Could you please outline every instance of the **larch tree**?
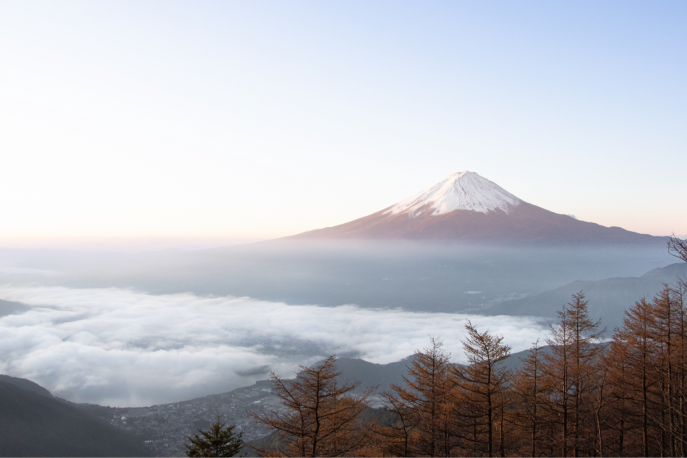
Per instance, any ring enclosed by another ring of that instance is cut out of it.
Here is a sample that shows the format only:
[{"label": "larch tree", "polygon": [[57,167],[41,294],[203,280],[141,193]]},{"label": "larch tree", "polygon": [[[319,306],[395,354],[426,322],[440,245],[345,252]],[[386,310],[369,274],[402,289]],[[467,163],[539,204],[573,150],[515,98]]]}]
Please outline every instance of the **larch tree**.
[{"label": "larch tree", "polygon": [[468,420],[467,424],[463,423],[468,429],[472,428],[473,433],[464,435],[473,445],[473,452],[494,456],[497,449],[500,457],[505,455],[504,410],[509,401],[507,384],[511,374],[500,363],[510,356],[511,347],[503,343],[503,337],[491,334],[487,331],[479,332],[469,320],[466,325],[467,337],[462,342],[468,361],[467,367],[456,366],[454,371],[459,387],[459,407],[458,416]]},{"label": "larch tree", "polygon": [[663,455],[681,456],[686,449],[685,444],[687,440],[687,426],[685,415],[685,382],[686,372],[685,363],[687,359],[687,327],[682,288],[673,288],[665,284],[663,290],[656,295],[652,303],[655,318],[653,322],[653,337],[657,350],[655,369],[658,376],[658,385],[661,394],[662,406],[660,418],[658,422],[661,430],[660,451]]},{"label": "larch tree", "polygon": [[552,454],[553,450],[543,448],[543,443],[547,426],[545,406],[548,389],[542,377],[543,351],[537,339],[530,349],[527,357],[522,360],[522,365],[515,374],[514,385],[514,404],[516,408],[514,419],[525,434],[527,447],[522,447],[522,452],[526,452],[532,457],[542,455],[547,456]]},{"label": "larch tree", "polygon": [[390,425],[376,425],[375,432],[382,444],[382,448],[384,456],[388,455],[406,457],[415,455],[411,451],[411,447],[413,439],[413,433],[418,421],[418,415],[414,408],[415,402],[418,399],[414,396],[401,396],[396,393],[405,391],[400,387],[392,383],[391,388],[392,392],[382,392],[382,396],[384,407],[392,416],[393,419]]},{"label": "larch tree", "polygon": [[598,344],[600,339],[599,322],[593,320],[589,317],[585,295],[581,292],[573,295],[573,300],[558,311],[559,323],[552,325],[547,343],[551,348],[551,353],[546,355],[543,372],[552,391],[547,407],[553,412],[553,421],[559,425],[559,444],[561,456],[585,454],[592,454],[595,448],[593,431],[597,428],[593,417],[594,407],[593,393],[597,391],[599,359],[602,349]]},{"label": "larch tree", "polygon": [[[650,447],[650,432],[653,422],[652,413],[654,404],[656,379],[655,369],[656,347],[653,337],[655,315],[652,304],[643,299],[625,312],[624,325],[614,333],[608,353],[604,358],[604,364],[609,370],[608,380],[614,415],[612,428],[617,436],[611,450],[620,456],[638,453],[644,456],[649,456],[654,452]],[[635,437],[641,438],[638,444]]]},{"label": "larch tree", "polygon": [[367,406],[366,401],[371,389],[359,396],[353,396],[351,392],[360,384],[347,382],[340,386],[336,379],[342,372],[337,372],[335,367],[336,357],[332,356],[312,368],[301,366],[294,380],[286,380],[274,374],[271,375],[273,393],[281,399],[286,412],[250,413],[255,420],[279,432],[283,440],[282,449],[266,451],[285,456],[317,457],[322,456],[342,456],[351,454],[365,446],[368,435],[366,429],[359,424],[358,419]]},{"label": "larch tree", "polygon": [[455,382],[450,373],[450,355],[442,350],[442,343],[431,337],[430,346],[422,351],[416,351],[412,362],[408,370],[408,376],[404,378],[407,387],[392,386],[393,397],[397,402],[409,407],[412,412],[412,417],[407,417],[412,421],[413,431],[409,437],[408,450],[411,455],[438,456],[448,456],[452,454],[453,442],[451,416],[453,409]]}]

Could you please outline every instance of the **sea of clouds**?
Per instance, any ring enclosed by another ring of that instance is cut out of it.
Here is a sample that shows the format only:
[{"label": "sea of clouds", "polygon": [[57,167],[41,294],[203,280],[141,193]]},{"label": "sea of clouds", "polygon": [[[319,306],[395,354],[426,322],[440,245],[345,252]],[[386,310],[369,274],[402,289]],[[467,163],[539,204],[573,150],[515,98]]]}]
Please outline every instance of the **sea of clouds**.
[{"label": "sea of clouds", "polygon": [[31,310],[22,314],[0,317],[0,373],[31,379],[47,388],[56,395],[73,401],[122,406],[139,406],[171,402],[232,390],[269,377],[271,371],[289,378],[301,364],[309,365],[331,354],[361,358],[376,363],[387,363],[400,360],[427,346],[429,335],[437,337],[457,362],[465,362],[461,341],[465,336],[464,324],[468,318],[480,329],[502,335],[514,351],[524,350],[547,333],[546,325],[537,318],[501,316],[494,317],[439,313],[423,313],[384,309],[365,309],[352,305],[325,307],[314,305],[290,305],[241,297],[205,297],[192,294],[155,295],[119,288],[79,289],[60,287],[0,286],[0,298],[30,305]]}]

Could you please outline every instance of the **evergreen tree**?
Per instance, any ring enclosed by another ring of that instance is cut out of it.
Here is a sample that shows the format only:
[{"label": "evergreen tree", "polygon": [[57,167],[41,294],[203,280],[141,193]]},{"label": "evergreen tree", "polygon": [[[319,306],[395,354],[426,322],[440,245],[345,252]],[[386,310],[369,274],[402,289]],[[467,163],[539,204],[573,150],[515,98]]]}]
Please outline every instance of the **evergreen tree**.
[{"label": "evergreen tree", "polygon": [[234,434],[235,425],[227,426],[221,420],[217,413],[216,420],[208,431],[198,430],[198,433],[188,437],[189,444],[186,445],[186,455],[190,457],[229,457],[234,456],[240,452],[244,445],[242,438],[243,433]]}]

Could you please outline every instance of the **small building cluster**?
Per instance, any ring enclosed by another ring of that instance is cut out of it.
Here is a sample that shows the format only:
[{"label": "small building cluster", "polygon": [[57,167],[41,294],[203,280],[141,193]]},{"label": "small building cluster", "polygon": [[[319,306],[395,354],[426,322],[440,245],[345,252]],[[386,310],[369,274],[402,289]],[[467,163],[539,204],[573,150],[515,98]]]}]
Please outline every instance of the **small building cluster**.
[{"label": "small building cluster", "polygon": [[184,456],[188,436],[200,429],[208,429],[218,412],[225,423],[236,425],[235,432],[243,432],[244,441],[249,442],[262,438],[272,432],[265,426],[254,422],[245,411],[260,411],[264,409],[273,411],[282,409],[280,400],[271,393],[270,383],[266,381],[259,381],[255,385],[237,389],[231,392],[175,403],[136,408],[101,408],[98,413],[111,424],[128,430],[140,437],[156,456]]}]

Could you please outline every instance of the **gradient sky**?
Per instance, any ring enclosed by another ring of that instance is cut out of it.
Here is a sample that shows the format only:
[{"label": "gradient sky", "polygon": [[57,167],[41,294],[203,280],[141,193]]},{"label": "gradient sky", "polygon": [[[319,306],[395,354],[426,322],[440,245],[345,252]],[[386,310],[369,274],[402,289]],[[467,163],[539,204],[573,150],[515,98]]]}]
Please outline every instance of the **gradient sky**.
[{"label": "gradient sky", "polygon": [[327,1],[4,1],[0,2],[0,241],[21,237],[183,237],[270,238],[345,222],[387,207],[457,171],[474,170],[527,202],[586,220],[659,235],[687,233],[687,1],[491,1]]}]

